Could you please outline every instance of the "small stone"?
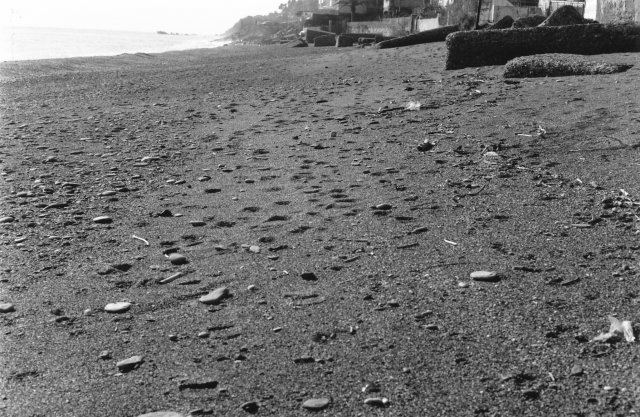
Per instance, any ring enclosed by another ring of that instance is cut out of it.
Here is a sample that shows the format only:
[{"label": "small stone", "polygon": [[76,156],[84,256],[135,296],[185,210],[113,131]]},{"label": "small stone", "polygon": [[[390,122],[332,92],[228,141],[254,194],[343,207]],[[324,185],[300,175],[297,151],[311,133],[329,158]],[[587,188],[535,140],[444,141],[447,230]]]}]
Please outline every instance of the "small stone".
[{"label": "small stone", "polygon": [[117,368],[122,372],[128,372],[137,368],[144,362],[143,357],[137,355],[121,361],[116,364]]},{"label": "small stone", "polygon": [[106,312],[113,313],[123,313],[129,310],[132,304],[128,302],[118,302],[114,303],[110,303],[106,305],[104,309]]},{"label": "small stone", "polygon": [[13,304],[9,303],[0,303],[0,313],[7,313],[14,312],[15,310],[15,308]]},{"label": "small stone", "polygon": [[387,398],[383,397],[372,397],[364,400],[364,404],[372,406],[380,407],[384,407],[388,405],[389,404],[389,400]]},{"label": "small stone", "polygon": [[570,375],[573,376],[579,376],[583,374],[584,372],[583,368],[579,365],[574,365],[571,370]]},{"label": "small stone", "polygon": [[205,331],[201,332],[199,332],[197,336],[199,338],[208,338],[210,335],[210,333]]},{"label": "small stone", "polygon": [[252,284],[247,287],[247,290],[252,291],[256,291],[257,289],[256,285]]},{"label": "small stone", "polygon": [[318,279],[314,272],[305,272],[301,274],[302,279],[310,281],[315,281]]},{"label": "small stone", "polygon": [[100,196],[106,197],[107,196],[112,196],[116,194],[117,192],[113,190],[107,190],[100,193]]},{"label": "small stone", "polygon": [[259,404],[255,401],[249,401],[241,405],[242,410],[251,414],[254,414],[258,412],[259,408]]},{"label": "small stone", "polygon": [[14,217],[10,216],[0,217],[0,223],[10,223],[14,221],[15,219]]},{"label": "small stone", "polygon": [[108,216],[100,216],[93,219],[94,224],[95,223],[102,224],[108,224],[113,222],[112,218]]},{"label": "small stone", "polygon": [[155,412],[147,413],[140,415],[136,416],[139,417],[184,417],[184,415],[176,412],[168,411],[157,411]]},{"label": "small stone", "polygon": [[313,411],[317,411],[321,410],[325,408],[330,404],[331,400],[328,398],[314,398],[312,399],[306,400],[302,405],[303,408]]},{"label": "small stone", "polygon": [[461,281],[459,282],[458,283],[458,287],[461,288],[467,288],[471,285],[470,284],[466,282]]},{"label": "small stone", "polygon": [[255,245],[253,245],[249,247],[249,251],[253,253],[260,253],[260,247]]},{"label": "small stone", "polygon": [[206,225],[206,222],[202,221],[190,221],[190,224],[194,227],[201,227]]},{"label": "small stone", "polygon": [[218,385],[218,381],[210,378],[199,378],[197,379],[193,379],[184,381],[180,383],[178,387],[180,391],[187,389],[215,389]]},{"label": "small stone", "polygon": [[470,274],[470,278],[476,281],[485,282],[497,282],[501,280],[500,276],[497,272],[491,271],[475,271]]},{"label": "small stone", "polygon": [[187,258],[185,256],[178,253],[171,253],[168,257],[169,261],[173,264],[176,265],[180,265],[187,264],[188,262]]},{"label": "small stone", "polygon": [[384,204],[380,204],[375,206],[374,209],[377,210],[390,210],[394,207],[390,204],[386,204],[386,203]]},{"label": "small stone", "polygon": [[112,355],[112,353],[108,350],[105,350],[101,351],[98,357],[100,358],[98,359],[106,360],[111,359]]},{"label": "small stone", "polygon": [[225,298],[229,296],[229,291],[227,287],[222,287],[215,290],[204,296],[200,297],[199,301],[204,304],[218,304]]}]

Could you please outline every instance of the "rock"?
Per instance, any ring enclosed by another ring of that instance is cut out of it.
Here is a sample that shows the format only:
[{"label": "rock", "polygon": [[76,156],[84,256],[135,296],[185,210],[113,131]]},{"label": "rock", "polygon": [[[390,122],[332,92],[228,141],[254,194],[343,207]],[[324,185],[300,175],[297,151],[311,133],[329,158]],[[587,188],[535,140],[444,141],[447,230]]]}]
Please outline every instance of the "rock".
[{"label": "rock", "polygon": [[321,410],[325,408],[330,404],[331,400],[328,398],[314,398],[312,399],[306,400],[302,405],[303,408],[313,411],[317,411]]},{"label": "rock", "polygon": [[377,210],[382,210],[387,211],[385,210],[390,210],[394,207],[390,204],[386,203],[384,204],[380,204],[375,206],[374,209]]},{"label": "rock", "polygon": [[253,245],[248,248],[250,252],[255,253],[260,253],[260,247],[255,245]]},{"label": "rock", "polygon": [[458,25],[450,25],[409,35],[380,42],[374,46],[380,49],[401,47],[426,43],[437,42],[443,42],[449,34],[460,30]]},{"label": "rock", "polygon": [[334,35],[323,35],[315,38],[313,42],[314,42],[314,47],[322,47],[335,46],[336,42],[336,36]]},{"label": "rock", "polygon": [[296,39],[298,40],[294,40],[286,44],[286,46],[291,48],[304,47],[308,47],[308,46],[307,42],[303,39]]},{"label": "rock", "polygon": [[564,54],[541,54],[516,58],[506,63],[504,69],[504,78],[542,77],[570,76],[579,75],[596,75],[617,73],[626,71],[632,67],[632,65],[602,62],[587,60],[582,55]]},{"label": "rock", "polygon": [[141,365],[144,361],[143,357],[137,355],[121,361],[116,364],[117,368],[123,373],[128,372],[137,368]]},{"label": "rock", "polygon": [[200,297],[199,301],[204,304],[219,304],[224,299],[229,296],[229,291],[227,287],[222,287],[213,291],[206,295]]},{"label": "rock", "polygon": [[259,405],[258,402],[254,401],[249,401],[241,405],[241,409],[248,413],[253,414],[257,413],[259,409]]},{"label": "rock", "polygon": [[201,227],[206,225],[206,222],[202,221],[190,221],[190,224],[194,227]]},{"label": "rock", "polygon": [[383,397],[372,397],[364,400],[364,404],[372,406],[381,407],[385,407],[389,404],[389,400],[387,398]]},{"label": "rock", "polygon": [[14,312],[15,310],[15,308],[13,304],[9,303],[0,303],[0,313],[7,313]]},{"label": "rock", "polygon": [[100,196],[106,197],[107,196],[112,196],[116,194],[117,194],[117,192],[112,190],[107,190],[100,193]]},{"label": "rock", "polygon": [[424,142],[417,146],[417,149],[422,152],[425,152],[430,150],[434,148],[435,146],[435,144],[426,140]]},{"label": "rock", "polygon": [[100,216],[93,219],[94,224],[95,223],[102,224],[108,224],[113,222],[112,218],[108,216]]},{"label": "rock", "polygon": [[583,374],[584,372],[582,366],[578,365],[574,365],[571,370],[570,373],[571,376],[579,376]]},{"label": "rock", "polygon": [[104,309],[106,312],[113,313],[123,313],[129,310],[131,306],[131,303],[127,302],[117,302],[115,303],[110,303],[106,305]]},{"label": "rock", "polygon": [[170,253],[172,254],[168,255],[168,260],[174,265],[181,265],[186,264],[189,262],[185,256],[178,253]]},{"label": "rock", "polygon": [[501,277],[500,276],[497,272],[491,271],[475,271],[470,274],[470,278],[476,281],[485,282],[496,282],[500,281]]},{"label": "rock", "polygon": [[301,274],[302,279],[307,280],[314,281],[318,279],[316,275],[312,272],[305,272]]},{"label": "rock", "polygon": [[218,385],[218,381],[213,379],[207,378],[200,378],[202,379],[197,379],[184,381],[180,383],[178,387],[181,391],[185,389],[215,389]]},{"label": "rock", "polygon": [[111,359],[112,355],[111,351],[107,350],[102,350],[104,351],[101,351],[98,357],[99,359],[106,360]]},{"label": "rock", "polygon": [[558,26],[575,25],[584,24],[585,20],[577,9],[570,5],[566,5],[560,7],[550,14],[549,17],[537,26],[543,27],[546,26]]},{"label": "rock", "polygon": [[0,223],[10,223],[14,222],[15,218],[11,216],[0,217]]},{"label": "rock", "polygon": [[170,411],[157,411],[155,412],[147,413],[140,415],[136,416],[139,417],[184,417],[184,415],[176,412]]}]

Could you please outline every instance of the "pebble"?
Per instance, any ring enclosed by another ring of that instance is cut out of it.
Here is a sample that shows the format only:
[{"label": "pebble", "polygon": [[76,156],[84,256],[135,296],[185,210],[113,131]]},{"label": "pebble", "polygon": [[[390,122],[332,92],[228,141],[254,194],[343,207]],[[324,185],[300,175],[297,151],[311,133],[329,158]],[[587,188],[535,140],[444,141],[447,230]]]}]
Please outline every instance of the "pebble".
[{"label": "pebble", "polygon": [[259,404],[255,401],[249,401],[241,405],[242,410],[251,414],[254,414],[258,412],[259,408]]},{"label": "pebble", "polygon": [[253,253],[260,253],[260,247],[255,245],[253,245],[249,247],[249,251]]},{"label": "pebble", "polygon": [[183,255],[176,253],[171,253],[168,257],[169,261],[173,264],[176,265],[180,265],[187,264],[188,262],[187,258]]},{"label": "pebble", "polygon": [[101,224],[105,224],[112,223],[112,218],[108,216],[100,216],[95,218],[94,217],[93,222],[96,223]]},{"label": "pebble", "polygon": [[571,376],[579,376],[583,374],[584,372],[582,366],[578,365],[574,365],[571,370],[570,373]]},{"label": "pebble", "polygon": [[131,303],[127,302],[117,302],[115,303],[110,303],[106,305],[104,309],[106,312],[113,313],[123,313],[129,310],[131,306]]},{"label": "pebble", "polygon": [[176,412],[170,411],[157,411],[155,412],[147,413],[140,415],[136,416],[139,417],[184,417],[184,415]]},{"label": "pebble", "polygon": [[500,281],[500,276],[497,272],[493,271],[475,271],[470,274],[470,278],[476,281],[485,282],[496,282]]},{"label": "pebble", "polygon": [[303,408],[314,411],[319,410],[321,410],[325,408],[330,404],[331,400],[328,398],[314,398],[312,399],[306,400],[302,405]]},{"label": "pebble", "polygon": [[141,365],[144,361],[142,356],[137,355],[121,361],[116,364],[117,368],[122,372],[128,372],[135,369]]},{"label": "pebble", "polygon": [[105,350],[101,351],[98,357],[100,358],[98,359],[106,360],[111,359],[112,355],[110,351],[108,350]]},{"label": "pebble", "polygon": [[372,397],[364,400],[364,404],[372,406],[383,407],[387,406],[389,404],[389,400],[387,398],[383,397]]},{"label": "pebble", "polygon": [[15,219],[14,217],[10,216],[0,217],[0,223],[10,223],[14,221]]},{"label": "pebble", "polygon": [[200,297],[199,301],[204,304],[217,304],[221,302],[225,298],[229,296],[229,291],[227,287],[222,287],[215,290],[204,296]]},{"label": "pebble", "polygon": [[106,197],[107,196],[112,196],[116,194],[118,192],[111,190],[107,190],[100,193],[100,196]]},{"label": "pebble", "polygon": [[13,304],[9,303],[0,303],[0,313],[5,313],[14,312],[15,310],[15,308]]},{"label": "pebble", "polygon": [[205,226],[206,224],[206,222],[202,221],[190,221],[190,224],[194,227],[198,227]]},{"label": "pebble", "polygon": [[384,203],[386,204],[380,204],[375,206],[374,209],[379,210],[390,210],[394,207],[390,204]]},{"label": "pebble", "polygon": [[302,279],[311,281],[315,281],[318,279],[316,275],[312,272],[305,272],[301,274]]}]

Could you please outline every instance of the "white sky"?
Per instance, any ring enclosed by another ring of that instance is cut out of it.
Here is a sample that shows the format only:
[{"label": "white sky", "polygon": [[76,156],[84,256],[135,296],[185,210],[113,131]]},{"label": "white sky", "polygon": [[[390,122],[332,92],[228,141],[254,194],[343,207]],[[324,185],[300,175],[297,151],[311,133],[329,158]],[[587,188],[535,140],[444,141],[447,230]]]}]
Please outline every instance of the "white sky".
[{"label": "white sky", "polygon": [[21,26],[125,30],[151,32],[161,30],[169,32],[208,34],[217,34],[226,31],[239,19],[246,16],[267,14],[278,10],[278,5],[287,0],[0,0],[0,27]]}]

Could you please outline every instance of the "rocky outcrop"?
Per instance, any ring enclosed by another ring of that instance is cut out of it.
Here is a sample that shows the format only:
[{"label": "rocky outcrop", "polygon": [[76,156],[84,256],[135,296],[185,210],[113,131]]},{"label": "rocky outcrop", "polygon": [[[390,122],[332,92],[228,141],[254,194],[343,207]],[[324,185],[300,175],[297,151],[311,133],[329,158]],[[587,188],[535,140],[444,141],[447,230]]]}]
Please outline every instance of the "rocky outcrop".
[{"label": "rocky outcrop", "polygon": [[588,75],[609,74],[627,71],[633,65],[619,64],[613,64],[602,62],[591,61],[584,58],[584,56],[567,54],[543,54],[516,58],[510,61],[505,65],[504,76],[506,78],[541,77],[551,77],[577,75]]},{"label": "rocky outcrop", "polygon": [[541,15],[530,15],[532,16],[523,17],[515,20],[512,25],[512,28],[526,28],[535,27],[539,25],[547,19]]},{"label": "rocky outcrop", "polygon": [[459,31],[459,27],[456,25],[451,25],[429,30],[406,36],[383,41],[376,44],[376,48],[380,49],[401,47],[434,42],[443,42],[449,34]]},{"label": "rocky outcrop", "polygon": [[447,50],[446,69],[456,69],[492,65],[501,65],[516,57],[548,53],[564,53],[588,55],[621,52],[640,52],[640,26],[631,24],[612,25],[590,24],[585,25],[553,26],[517,29],[457,32],[447,36],[446,42]]},{"label": "rocky outcrop", "polygon": [[585,23],[583,16],[572,6],[566,5],[557,9],[545,20],[538,26],[557,26],[576,25]]}]

